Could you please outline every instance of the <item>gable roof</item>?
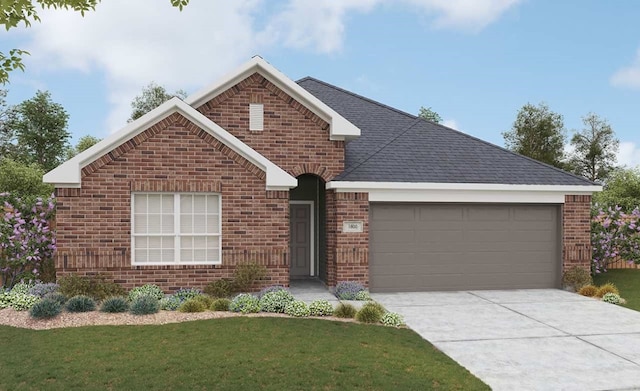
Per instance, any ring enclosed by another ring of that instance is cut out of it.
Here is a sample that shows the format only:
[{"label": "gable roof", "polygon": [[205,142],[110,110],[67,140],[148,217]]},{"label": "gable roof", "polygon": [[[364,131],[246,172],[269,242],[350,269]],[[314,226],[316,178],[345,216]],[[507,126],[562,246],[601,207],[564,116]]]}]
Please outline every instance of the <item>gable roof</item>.
[{"label": "gable roof", "polygon": [[330,125],[329,130],[331,140],[348,140],[358,137],[361,133],[359,128],[338,113],[334,109],[300,86],[259,56],[255,56],[240,67],[209,86],[191,95],[185,99],[185,103],[193,107],[197,108],[240,82],[255,73],[259,74],[295,99]]},{"label": "gable roof", "polygon": [[297,180],[282,169],[257,152],[199,112],[178,98],[174,97],[115,133],[67,161],[51,171],[45,174],[43,179],[45,183],[51,183],[58,187],[81,188],[81,169],[90,164],[111,151],[174,113],[180,114],[259,168],[266,172],[266,190],[287,190],[297,186]]},{"label": "gable roof", "polygon": [[447,127],[420,118],[313,78],[308,77],[298,81],[298,84],[327,104],[362,130],[362,136],[346,144],[345,169],[334,181],[365,182],[451,183],[524,185],[585,186],[595,191],[598,186],[590,181]]}]

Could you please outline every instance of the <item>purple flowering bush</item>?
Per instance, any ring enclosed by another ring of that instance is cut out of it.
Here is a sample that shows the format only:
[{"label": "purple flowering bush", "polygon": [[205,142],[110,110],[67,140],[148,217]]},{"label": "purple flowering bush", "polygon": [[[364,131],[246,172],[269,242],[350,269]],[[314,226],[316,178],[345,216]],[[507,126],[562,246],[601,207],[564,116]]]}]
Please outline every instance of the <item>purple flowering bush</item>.
[{"label": "purple flowering bush", "polygon": [[618,258],[623,259],[630,263],[640,264],[640,209],[636,208],[630,213],[623,213],[621,207],[617,207],[605,209],[598,209],[592,219],[591,236],[591,240],[593,252],[592,265],[592,272],[597,273],[606,272],[608,264],[613,262]]},{"label": "purple flowering bush", "polygon": [[47,200],[38,198],[31,204],[24,203],[20,198],[14,197],[7,193],[0,193],[0,210],[2,214],[0,220],[0,272],[2,276],[3,287],[10,288],[21,280],[35,280],[39,275],[44,263],[52,259],[56,246],[55,233],[50,230],[49,223],[55,212],[55,204],[53,196]]},{"label": "purple flowering bush", "polygon": [[338,299],[343,300],[358,300],[358,293],[365,290],[365,287],[361,283],[353,281],[344,281],[338,283],[335,288],[335,294]]}]

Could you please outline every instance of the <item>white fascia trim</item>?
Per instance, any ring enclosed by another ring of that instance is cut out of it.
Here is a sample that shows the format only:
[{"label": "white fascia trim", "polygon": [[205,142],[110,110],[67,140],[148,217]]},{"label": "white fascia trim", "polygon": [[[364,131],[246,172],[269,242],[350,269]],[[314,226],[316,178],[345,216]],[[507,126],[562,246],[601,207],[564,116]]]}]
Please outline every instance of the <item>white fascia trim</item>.
[{"label": "white fascia trim", "polygon": [[325,121],[330,124],[330,140],[348,140],[360,136],[361,130],[351,123],[320,100],[300,86],[259,56],[255,56],[238,69],[230,73],[211,85],[187,97],[184,102],[193,107],[197,108],[253,74],[258,73],[302,104]]},{"label": "white fascia trim", "polygon": [[602,186],[542,185],[477,184],[459,183],[421,183],[399,182],[361,182],[333,181],[327,183],[326,189],[334,189],[338,192],[368,192],[370,202],[432,202],[455,203],[544,203],[563,204],[565,195],[590,195],[595,192],[602,191]]},{"label": "white fascia trim", "polygon": [[177,112],[243,157],[266,173],[266,190],[288,190],[297,186],[297,180],[272,162],[225,130],[205,116],[178,98],[174,97],[120,130],[44,175],[43,179],[44,183],[53,183],[56,187],[77,188],[81,187],[81,169],[90,164],[102,156],[126,142],[172,114]]}]

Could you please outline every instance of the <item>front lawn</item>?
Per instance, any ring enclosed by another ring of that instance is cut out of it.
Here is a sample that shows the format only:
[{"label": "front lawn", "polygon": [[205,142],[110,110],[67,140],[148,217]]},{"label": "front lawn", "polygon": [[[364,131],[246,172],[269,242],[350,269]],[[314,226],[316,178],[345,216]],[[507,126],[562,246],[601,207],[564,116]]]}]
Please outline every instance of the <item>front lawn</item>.
[{"label": "front lawn", "polygon": [[0,326],[0,366],[3,370],[0,379],[0,389],[17,390],[45,389],[50,390],[78,390],[97,389],[158,390],[186,389],[191,390],[350,390],[354,389],[375,390],[485,390],[489,388],[463,368],[410,330],[350,323],[306,319],[236,317],[232,318],[150,326],[98,326],[37,331]]},{"label": "front lawn", "polygon": [[599,285],[609,282],[611,282],[616,285],[620,292],[621,297],[627,300],[626,307],[639,311],[640,311],[640,269],[611,269],[605,273],[597,274],[594,278],[594,284]]}]

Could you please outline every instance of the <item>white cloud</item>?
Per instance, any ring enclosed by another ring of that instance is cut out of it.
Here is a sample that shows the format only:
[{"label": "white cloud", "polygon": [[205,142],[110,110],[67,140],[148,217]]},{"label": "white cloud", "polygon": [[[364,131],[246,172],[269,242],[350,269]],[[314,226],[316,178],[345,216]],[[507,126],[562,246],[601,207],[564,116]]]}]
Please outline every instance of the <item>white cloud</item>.
[{"label": "white cloud", "polygon": [[446,119],[441,122],[441,125],[448,127],[452,129],[459,130],[457,121],[454,119]]},{"label": "white cloud", "polygon": [[612,75],[610,80],[611,84],[617,87],[624,87],[629,88],[640,89],[640,48],[637,53],[634,61],[631,65],[622,68],[617,71]]},{"label": "white cloud", "polygon": [[430,14],[434,14],[435,18],[432,25],[436,28],[447,29],[452,29],[477,32],[494,22],[500,17],[509,9],[521,2],[521,0],[406,0],[404,1],[419,7]]},{"label": "white cloud", "polygon": [[623,165],[629,167],[640,167],[640,147],[633,142],[625,141],[621,141],[619,147],[619,152],[617,156],[617,160],[618,164]]}]

